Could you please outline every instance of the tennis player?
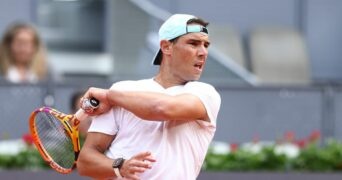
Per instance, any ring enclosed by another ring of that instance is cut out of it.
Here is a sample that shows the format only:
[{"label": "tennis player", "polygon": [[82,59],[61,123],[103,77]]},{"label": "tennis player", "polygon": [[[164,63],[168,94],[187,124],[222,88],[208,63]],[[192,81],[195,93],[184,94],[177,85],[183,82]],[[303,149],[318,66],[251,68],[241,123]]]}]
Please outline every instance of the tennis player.
[{"label": "tennis player", "polygon": [[201,19],[191,15],[181,14],[175,14],[165,21],[159,30],[160,47],[153,61],[153,65],[161,65],[158,73],[154,78],[135,81],[125,81],[117,82],[109,89],[90,88],[83,98],[95,97],[100,101],[100,107],[93,112],[87,112],[91,115],[98,115],[91,123],[86,140],[79,157],[78,170],[81,175],[98,178],[154,179],[163,180],[193,180],[198,176],[208,148],[216,129],[216,121],[221,101],[220,96],[213,86],[198,81],[204,68],[208,54],[209,40],[207,27],[208,23]]}]

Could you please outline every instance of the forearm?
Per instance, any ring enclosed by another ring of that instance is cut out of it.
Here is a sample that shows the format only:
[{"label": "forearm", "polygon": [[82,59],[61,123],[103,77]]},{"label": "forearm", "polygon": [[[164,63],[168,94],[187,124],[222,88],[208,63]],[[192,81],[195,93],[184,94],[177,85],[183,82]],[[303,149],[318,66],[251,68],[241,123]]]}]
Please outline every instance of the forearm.
[{"label": "forearm", "polygon": [[112,106],[117,106],[122,107],[133,113],[137,116],[143,119],[148,120],[164,119],[166,115],[164,109],[167,101],[170,101],[170,96],[158,93],[138,92],[123,91],[109,90],[107,94],[107,98],[110,104],[114,105]]},{"label": "forearm", "polygon": [[173,96],[165,94],[153,92],[127,91],[108,90],[107,93],[107,99],[109,103],[113,106],[117,106],[122,107],[127,110],[133,113],[142,119],[147,120],[163,121],[168,120],[208,120],[206,110],[200,99],[190,94],[184,94]]},{"label": "forearm", "polygon": [[94,178],[106,178],[116,176],[112,168],[112,164],[114,160],[111,159],[105,156],[104,153],[109,147],[115,136],[92,132],[87,134],[87,137],[79,155],[77,164],[77,168],[80,175],[84,176],[88,176]]},{"label": "forearm", "polygon": [[80,175],[95,178],[102,178],[115,177],[115,174],[112,167],[113,161],[113,160],[107,157],[103,154],[96,150],[90,149],[83,149],[81,154],[80,155],[79,160],[77,163],[77,168]]},{"label": "forearm", "polygon": [[[117,177],[114,172],[114,170],[112,167],[114,160],[108,158],[102,154],[98,150],[88,149],[84,150],[83,148],[81,156],[77,164],[79,166],[77,167],[80,175],[89,177],[97,179],[102,179],[106,178]],[[150,152],[142,152],[133,156],[132,158],[125,160],[121,166],[120,171],[120,175],[128,179],[139,179],[138,174],[144,173],[147,170],[152,168],[152,163],[156,161],[152,156]]]}]

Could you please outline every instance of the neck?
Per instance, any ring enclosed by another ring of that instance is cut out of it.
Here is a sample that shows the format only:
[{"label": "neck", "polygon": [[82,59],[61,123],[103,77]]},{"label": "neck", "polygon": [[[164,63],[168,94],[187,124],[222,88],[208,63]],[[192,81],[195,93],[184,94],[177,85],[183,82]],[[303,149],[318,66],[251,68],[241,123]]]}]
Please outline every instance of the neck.
[{"label": "neck", "polygon": [[29,65],[28,65],[24,63],[17,63],[13,64],[18,71],[19,74],[22,81],[25,81],[27,77],[27,73],[29,70]]},{"label": "neck", "polygon": [[182,80],[176,78],[172,78],[174,77],[170,76],[170,74],[166,75],[165,73],[159,72],[155,78],[153,79],[157,82],[162,86],[165,88],[168,88],[174,86],[182,85],[186,84],[186,82]]},{"label": "neck", "polygon": [[22,71],[27,71],[29,69],[29,65],[24,63],[14,63],[13,65],[18,69]]},{"label": "neck", "polygon": [[29,69],[30,63],[29,62],[31,61],[20,60],[16,60],[12,59],[14,60],[12,61],[14,66],[16,66],[18,68],[24,68]]}]

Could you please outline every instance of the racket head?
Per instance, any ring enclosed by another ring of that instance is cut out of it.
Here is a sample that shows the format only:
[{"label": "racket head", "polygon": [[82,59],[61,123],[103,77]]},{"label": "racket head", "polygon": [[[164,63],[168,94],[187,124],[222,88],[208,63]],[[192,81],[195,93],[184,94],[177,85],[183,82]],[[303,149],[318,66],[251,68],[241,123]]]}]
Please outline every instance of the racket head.
[{"label": "racket head", "polygon": [[[79,122],[74,115],[67,115],[60,112],[52,108],[47,107],[43,107],[33,111],[30,117],[29,122],[30,132],[33,138],[34,143],[43,158],[52,168],[58,172],[63,174],[67,174],[71,172],[75,167],[78,156],[80,149],[77,126]],[[71,121],[76,122],[72,127],[69,123]]]}]

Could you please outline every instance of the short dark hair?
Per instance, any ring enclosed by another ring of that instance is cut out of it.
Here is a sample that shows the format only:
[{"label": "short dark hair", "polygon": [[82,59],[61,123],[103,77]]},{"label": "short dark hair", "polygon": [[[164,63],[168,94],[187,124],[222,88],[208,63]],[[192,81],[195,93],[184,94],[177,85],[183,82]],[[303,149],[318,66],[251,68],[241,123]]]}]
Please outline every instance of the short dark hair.
[{"label": "short dark hair", "polygon": [[207,22],[204,20],[200,18],[193,18],[189,20],[188,19],[187,24],[199,24],[205,27],[207,27],[209,24],[209,22]]},{"label": "short dark hair", "polygon": [[[203,26],[206,27],[209,25],[209,22],[206,21],[200,18],[191,18],[193,19],[189,19],[187,22],[187,25],[192,24],[198,24]],[[172,42],[170,43],[176,43],[179,37],[182,37],[180,36],[177,37],[168,41]]]}]

